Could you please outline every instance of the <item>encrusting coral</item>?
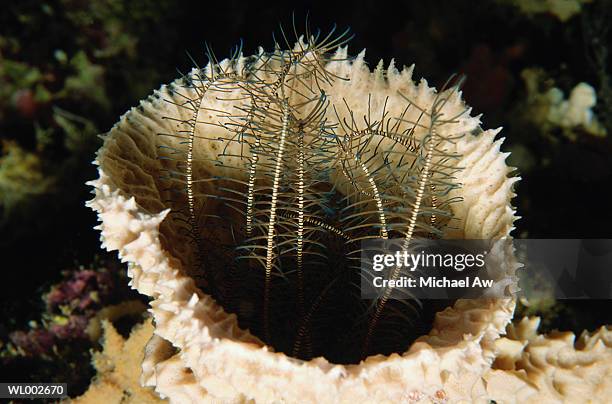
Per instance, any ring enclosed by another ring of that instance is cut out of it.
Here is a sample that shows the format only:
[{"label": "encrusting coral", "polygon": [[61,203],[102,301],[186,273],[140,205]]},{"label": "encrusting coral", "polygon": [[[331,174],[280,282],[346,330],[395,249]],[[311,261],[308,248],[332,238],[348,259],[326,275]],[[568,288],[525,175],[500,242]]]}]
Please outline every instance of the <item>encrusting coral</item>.
[{"label": "encrusting coral", "polygon": [[151,389],[141,386],[140,382],[141,364],[144,354],[144,346],[153,334],[153,326],[150,319],[144,323],[136,326],[131,332],[129,338],[125,339],[121,336],[110,322],[106,320],[101,321],[104,332],[103,341],[103,351],[94,353],[92,362],[98,373],[87,391],[81,396],[70,401],[74,403],[99,403],[103,402],[114,403],[161,403],[166,401],[159,398]]},{"label": "encrusting coral", "polygon": [[26,329],[22,326],[6,334],[6,338],[0,338],[0,366],[5,374],[14,375],[26,372],[32,381],[69,381],[70,388],[69,392],[72,396],[82,393],[89,384],[94,371],[90,365],[90,350],[96,346],[101,335],[102,321],[113,321],[121,330],[142,319],[142,315],[146,312],[146,306],[127,285],[126,277],[111,261],[102,266],[97,262],[90,268],[69,269],[62,272],[62,279],[42,294],[43,311],[29,320]]},{"label": "encrusting coral", "polygon": [[[153,299],[150,306],[155,322],[155,335],[147,346],[143,367],[143,382],[174,402],[195,402],[221,400],[225,402],[375,402],[487,400],[495,395],[484,388],[483,377],[489,372],[499,348],[496,344],[512,317],[515,303],[513,297],[458,301],[436,314],[430,333],[419,337],[409,348],[390,355],[369,355],[357,364],[337,364],[322,356],[307,360],[276,351],[267,334],[263,337],[241,327],[236,314],[228,314],[216,298],[223,299],[223,293],[212,296],[212,281],[198,282],[198,269],[209,271],[214,262],[201,266],[202,255],[211,254],[216,247],[204,243],[207,233],[219,238],[218,227],[199,221],[198,196],[211,193],[201,182],[234,181],[249,187],[249,169],[230,170],[245,154],[251,162],[268,159],[274,191],[282,178],[280,166],[294,167],[303,184],[304,147],[296,133],[311,123],[310,119],[320,119],[317,128],[330,125],[346,143],[365,134],[382,137],[377,142],[381,149],[407,147],[408,141],[418,145],[411,162],[430,161],[422,166],[411,206],[417,216],[422,197],[436,209],[436,193],[424,193],[429,168],[433,157],[426,152],[433,137],[444,156],[457,156],[452,178],[459,186],[448,189],[451,224],[443,223],[443,238],[503,240],[509,237],[516,216],[510,202],[517,177],[510,177],[511,169],[504,164],[507,154],[500,152],[501,140],[494,140],[499,130],[482,130],[453,87],[438,93],[423,80],[417,85],[412,82],[412,67],[399,72],[392,62],[387,70],[380,64],[372,73],[364,61],[364,53],[349,61],[346,48],[340,47],[333,56],[319,51],[313,43],[300,41],[292,51],[280,51],[212,63],[161,89],[123,116],[107,136],[95,162],[99,167],[99,178],[89,183],[95,188],[95,198],[87,204],[99,214],[102,245],[109,250],[118,250],[121,259],[128,262],[132,286]],[[489,257],[499,287],[513,292],[517,265],[510,244],[492,241]],[[184,185],[182,223],[188,223],[188,231],[168,215],[177,213],[176,196],[162,175],[165,171],[180,178],[176,183]],[[383,197],[378,197],[375,176],[362,164],[363,175],[348,183],[371,179],[371,192],[359,191],[378,202],[379,229],[384,228]],[[277,195],[272,192],[265,218],[273,230]],[[160,159],[159,148],[186,157],[175,166],[171,159]],[[402,131],[388,121],[397,116],[410,127]],[[249,224],[251,192],[245,194],[245,216]],[[275,236],[268,236],[262,249],[269,252]],[[236,136],[248,131],[255,133],[247,142]],[[231,221],[231,214],[206,210],[207,216],[224,215]],[[283,220],[297,222],[300,216],[284,214]],[[289,163],[282,155],[297,150]],[[334,148],[327,146],[335,157],[343,141]],[[431,224],[438,209],[425,217]],[[428,233],[439,230],[419,223]],[[319,220],[314,223],[326,229],[333,228]],[[306,102],[303,93],[318,93]],[[350,155],[356,162],[366,153]],[[261,153],[265,141],[272,150]],[[366,117],[364,127],[356,117]],[[268,263],[277,258],[268,252]],[[376,153],[367,161],[379,161]],[[402,234],[409,239],[412,229]],[[306,113],[299,109],[310,104]]]},{"label": "encrusting coral", "polygon": [[574,334],[569,332],[556,332],[546,336],[536,334],[540,319],[536,317],[526,318],[517,323],[509,325],[507,335],[496,341],[498,352],[494,366],[484,377],[487,395],[497,402],[547,403],[552,402],[607,402],[612,395],[612,330],[607,327],[602,327],[594,333],[590,334],[585,331],[577,340]]},{"label": "encrusting coral", "polygon": [[596,90],[588,84],[583,82],[576,85],[571,91],[569,97],[565,100],[563,90],[553,86],[543,93],[540,89],[546,77],[544,72],[538,69],[525,69],[521,74],[525,83],[527,91],[527,100],[524,108],[526,119],[538,126],[544,134],[548,134],[553,128],[560,128],[565,136],[571,139],[575,139],[579,131],[595,136],[606,136],[606,130],[599,121],[593,110],[597,103]]}]

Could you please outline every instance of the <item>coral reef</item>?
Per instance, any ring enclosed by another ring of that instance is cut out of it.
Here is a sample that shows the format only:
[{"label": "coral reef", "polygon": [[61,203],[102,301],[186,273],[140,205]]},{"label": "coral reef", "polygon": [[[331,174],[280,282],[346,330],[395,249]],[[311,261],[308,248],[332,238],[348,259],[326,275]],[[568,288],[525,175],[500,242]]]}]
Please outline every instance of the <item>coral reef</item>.
[{"label": "coral reef", "polygon": [[[35,301],[23,296],[35,296],[56,277],[60,270],[74,264],[91,262],[98,252],[95,234],[90,229],[91,213],[82,208],[81,200],[87,198],[88,190],[82,183],[96,172],[90,165],[91,156],[101,144],[97,134],[112,123],[120,112],[145,95],[149,88],[175,69],[174,65],[161,69],[154,56],[143,58],[142,52],[167,50],[171,47],[157,43],[163,37],[173,37],[170,30],[159,30],[155,43],[148,43],[142,37],[151,22],[161,18],[171,5],[170,1],[160,1],[150,8],[150,3],[141,1],[126,3],[120,0],[98,0],[84,3],[70,0],[60,0],[45,3],[21,2],[6,4],[0,15],[0,189],[0,233],[11,235],[0,239],[0,253],[9,259],[5,265],[19,267],[20,271],[10,271],[8,280],[3,283],[1,297],[2,317],[22,318],[35,309]],[[36,254],[23,254],[23,245],[38,245]]]},{"label": "coral reef", "polygon": [[[6,381],[67,381],[70,395],[82,394],[93,372],[89,353],[102,333],[102,319],[109,318],[124,337],[144,304],[127,293],[127,279],[117,278],[112,287],[121,295],[96,303],[95,276],[82,275],[84,296],[67,299],[50,309],[41,298],[55,282],[80,284],[70,276],[61,281],[60,270],[92,262],[102,253],[112,279],[126,269],[106,262],[106,253],[99,251],[98,232],[92,229],[96,216],[82,205],[91,190],[83,183],[96,175],[90,159],[102,141],[95,135],[110,128],[119,115],[148,94],[151,89],[176,77],[176,70],[189,71],[192,65],[186,50],[200,63],[203,40],[213,40],[217,52],[224,53],[242,36],[245,52],[258,54],[257,44],[270,44],[269,28],[293,13],[298,17],[308,12],[319,24],[336,23],[356,28],[355,46],[369,50],[363,62],[375,67],[377,60],[416,61],[420,72],[439,89],[453,71],[467,74],[462,96],[487,128],[503,126],[504,150],[513,152],[505,162],[519,170],[521,177],[513,203],[524,219],[516,222],[515,236],[537,238],[608,238],[612,211],[599,208],[594,220],[592,207],[612,181],[612,136],[593,136],[612,132],[612,84],[610,62],[612,2],[608,0],[499,0],[477,4],[447,0],[398,2],[390,9],[372,1],[357,2],[354,7],[323,1],[264,4],[249,2],[202,2],[179,8],[174,1],[119,0],[7,2],[0,12],[0,250],[6,270],[0,295],[0,364]],[[514,397],[501,395],[509,385],[521,386],[520,398],[563,401],[563,395],[544,396],[540,391],[552,391],[527,358],[534,356],[528,348],[511,360],[514,371],[494,368],[490,394],[475,374],[463,381],[451,375],[443,390],[406,391],[406,400],[449,401],[449,397],[480,397],[512,402]],[[524,316],[541,315],[540,333],[547,335],[557,329],[577,334],[612,323],[611,301],[555,301],[547,297],[520,301],[513,313],[516,323]],[[185,353],[160,336],[155,334],[143,361],[144,383],[182,403],[209,394],[184,361]],[[160,206],[141,205],[143,191],[124,186],[130,176],[141,177],[140,171],[128,163],[133,158],[126,153],[123,171],[110,173],[116,188],[136,197],[138,207],[154,213],[175,206],[165,200],[182,198],[159,191]],[[160,226],[161,249],[182,243],[168,233],[169,221],[178,219],[174,208]],[[134,131],[156,126],[149,117],[159,113],[129,112]],[[208,294],[204,282],[189,265],[171,267],[194,281],[194,286]],[[149,143],[132,134],[121,139],[120,146],[132,151],[131,137],[141,149]],[[558,360],[556,366],[542,365],[542,374],[569,374]],[[129,271],[156,286],[148,269],[134,268]],[[572,90],[580,83],[589,83],[582,96],[572,98]],[[433,310],[415,320],[427,325],[433,320]],[[155,180],[139,185],[162,190]],[[398,352],[405,352],[412,343],[412,335]],[[186,251],[167,253],[174,258],[191,253]],[[491,357],[504,350],[488,346]],[[528,378],[521,373],[523,364],[531,370]],[[569,110],[577,118],[570,121],[563,114]],[[263,339],[264,333],[253,328],[252,333]],[[425,328],[414,335],[423,337],[430,329]],[[221,248],[208,261],[226,253]],[[176,274],[168,270],[163,276],[174,279]],[[179,92],[190,95],[177,80]],[[590,87],[597,92],[596,105]],[[588,121],[601,123],[589,128]],[[600,369],[600,361],[589,366]],[[146,164],[146,171],[158,163]],[[159,124],[176,131],[175,126]],[[310,356],[305,349],[299,356]]]},{"label": "coral reef", "polygon": [[33,328],[26,332],[22,331],[15,331],[10,334],[11,344],[8,349],[20,355],[30,356],[34,355],[43,356],[53,355],[56,344],[71,342],[90,338],[86,330],[90,319],[95,316],[98,310],[109,302],[111,295],[118,292],[112,289],[115,281],[106,270],[97,270],[83,269],[77,271],[64,273],[66,278],[63,282],[53,286],[43,298],[45,305],[45,311],[42,316],[40,327],[36,321],[31,323]]},{"label": "coral reef", "polygon": [[123,327],[131,325],[134,318],[139,319],[147,307],[127,288],[125,277],[119,272],[105,268],[96,269],[83,269],[64,272],[64,280],[52,286],[48,292],[43,295],[44,309],[40,319],[30,321],[28,329],[9,332],[5,341],[0,342],[0,362],[5,371],[16,370],[17,375],[27,370],[30,379],[43,381],[58,380],[71,380],[71,390],[74,395],[87,384],[92,372],[88,365],[89,349],[95,345],[100,335],[100,321],[114,321]]}]

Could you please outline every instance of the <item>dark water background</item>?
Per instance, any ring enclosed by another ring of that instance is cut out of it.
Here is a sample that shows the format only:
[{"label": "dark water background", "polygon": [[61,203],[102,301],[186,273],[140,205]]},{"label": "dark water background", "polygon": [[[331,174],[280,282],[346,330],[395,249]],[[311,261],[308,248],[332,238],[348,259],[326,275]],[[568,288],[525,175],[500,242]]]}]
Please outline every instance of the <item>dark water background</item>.
[{"label": "dark water background", "polygon": [[[20,192],[0,187],[0,253],[3,278],[0,282],[0,340],[11,330],[25,327],[41,310],[41,294],[61,278],[60,271],[115,258],[100,250],[94,215],[84,204],[91,192],[83,183],[97,176],[91,162],[100,143],[94,134],[108,131],[121,114],[163,83],[168,83],[193,66],[187,52],[200,64],[206,63],[203,44],[208,41],[221,59],[242,39],[245,55],[255,53],[259,45],[270,51],[279,22],[290,30],[293,12],[300,29],[308,12],[312,27],[327,31],[335,22],[340,30],[350,27],[355,36],[348,49],[351,55],[367,48],[366,59],[372,68],[382,59],[387,63],[394,57],[397,66],[416,64],[414,79],[426,78],[431,85],[440,86],[453,73],[466,73],[464,96],[476,114],[483,113],[483,128],[503,126],[504,150],[520,147],[512,161],[522,176],[514,203],[521,218],[516,224],[515,237],[544,238],[612,238],[610,199],[612,180],[612,118],[611,61],[607,61],[611,33],[608,27],[612,1],[596,1],[565,23],[548,13],[529,16],[503,1],[368,1],[333,4],[327,1],[272,3],[227,1],[215,2],[125,1],[99,0],[91,1],[59,0],[6,2],[0,10],[0,138],[6,151],[6,141],[37,157],[42,177],[54,179],[46,191],[20,197],[9,210],[6,200]],[[554,129],[545,131],[531,122],[525,108],[526,89],[520,73],[531,66],[545,70],[548,82],[568,93],[578,82],[587,82],[598,90],[597,115],[610,134],[602,139],[577,130],[573,139]],[[612,322],[610,301],[566,302],[547,326],[576,332]],[[26,181],[17,189],[26,192],[31,185]],[[76,130],[61,120],[68,115]]]}]

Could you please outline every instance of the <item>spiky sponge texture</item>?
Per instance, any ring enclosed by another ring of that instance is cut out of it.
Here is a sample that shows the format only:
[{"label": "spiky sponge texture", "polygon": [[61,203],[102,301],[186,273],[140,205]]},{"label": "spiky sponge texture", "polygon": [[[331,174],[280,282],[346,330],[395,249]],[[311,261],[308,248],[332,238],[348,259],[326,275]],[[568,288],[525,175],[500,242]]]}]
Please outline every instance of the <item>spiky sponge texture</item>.
[{"label": "spiky sponge texture", "polygon": [[[99,178],[89,183],[95,188],[95,198],[87,204],[99,214],[102,245],[109,250],[117,250],[122,260],[128,262],[132,286],[152,298],[151,309],[156,325],[155,334],[168,342],[179,351],[173,355],[158,338],[152,342],[145,365],[144,380],[173,401],[184,402],[187,394],[193,402],[218,399],[227,402],[397,402],[427,397],[431,400],[472,400],[486,393],[476,387],[494,359],[494,343],[511,319],[514,308],[514,299],[461,300],[437,314],[430,334],[420,337],[405,353],[372,356],[355,365],[337,365],[321,357],[305,361],[274,352],[248,331],[240,328],[236,316],[225,312],[212,297],[198,289],[190,271],[194,246],[184,242],[178,227],[168,220],[170,193],[158,174],[165,168],[157,153],[158,146],[178,149],[184,138],[160,137],[158,133],[174,133],[176,122],[189,122],[190,112],[180,106],[186,95],[196,97],[195,90],[186,89],[181,95],[174,90],[186,82],[182,79],[164,87],[124,115],[108,134],[95,162],[99,167]],[[465,135],[445,144],[446,150],[461,155],[457,165],[465,168],[455,174],[459,187],[449,192],[461,199],[451,206],[457,223],[448,237],[473,239],[501,239],[509,236],[515,217],[510,201],[513,196],[512,187],[518,178],[509,176],[511,169],[505,165],[506,154],[500,152],[501,140],[494,140],[499,130],[480,130],[478,118],[462,113],[466,107],[457,93],[448,95],[443,107],[446,116],[458,116],[455,120],[437,128],[441,135],[451,138],[458,133]],[[391,115],[400,116],[404,108],[401,93],[429,112],[439,96],[423,79],[416,85],[412,80],[413,67],[398,71],[392,63],[387,70],[380,64],[373,72],[365,65],[363,52],[353,60],[346,59],[346,49],[341,48],[325,66],[326,70],[343,79],[319,84],[334,107],[326,109],[327,118],[350,122],[347,104],[355,116],[367,115],[368,108],[379,117],[384,107]],[[229,138],[233,135],[224,125],[196,128],[193,159],[215,160],[220,152],[215,137]],[[204,120],[213,120],[213,111],[231,114],[237,103],[230,94],[221,98],[213,96],[201,98],[206,109]],[[491,255],[497,260],[500,274],[513,276],[517,267],[511,247],[498,245]],[[235,173],[213,162],[193,168],[200,174],[248,178],[245,174]],[[246,64],[248,59],[240,57],[235,60],[220,62],[229,68]],[[421,141],[427,132],[415,124],[414,138]],[[417,121],[419,113],[417,109],[409,111],[408,121]],[[194,80],[202,72],[194,69],[189,76]]]}]

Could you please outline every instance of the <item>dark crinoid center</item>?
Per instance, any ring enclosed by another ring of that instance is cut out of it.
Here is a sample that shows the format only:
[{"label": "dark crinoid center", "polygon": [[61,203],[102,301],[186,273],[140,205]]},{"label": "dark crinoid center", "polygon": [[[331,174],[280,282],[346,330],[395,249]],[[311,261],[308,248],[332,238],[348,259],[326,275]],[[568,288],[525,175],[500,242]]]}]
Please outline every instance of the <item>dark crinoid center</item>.
[{"label": "dark crinoid center", "polygon": [[[173,217],[192,247],[192,257],[181,257],[202,288],[230,313],[236,313],[241,327],[248,330],[278,351],[303,359],[324,356],[334,363],[356,363],[369,354],[403,352],[415,338],[428,332],[434,313],[449,304],[445,302],[390,299],[390,289],[373,301],[360,298],[360,260],[362,240],[402,238],[407,249],[418,238],[441,238],[452,219],[450,190],[458,186],[454,180],[459,156],[448,152],[444,145],[453,140],[441,135],[441,128],[459,118],[445,116],[440,112],[456,87],[439,93],[431,105],[418,105],[402,94],[389,94],[374,112],[372,96],[358,101],[364,103],[368,114],[357,118],[349,101],[334,94],[334,85],[349,79],[333,74],[328,67],[331,62],[350,63],[333,57],[331,52],[348,41],[346,32],[334,38],[331,33],[323,38],[307,33],[291,50],[282,50],[278,43],[274,52],[243,59],[237,51],[231,59],[219,63],[210,52],[208,67],[195,69],[180,82],[169,87],[172,102],[182,118],[167,117],[175,130],[160,134],[160,158],[175,195],[172,199]],[[403,103],[401,114],[394,116],[386,109],[388,99]]]}]

